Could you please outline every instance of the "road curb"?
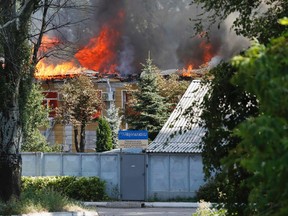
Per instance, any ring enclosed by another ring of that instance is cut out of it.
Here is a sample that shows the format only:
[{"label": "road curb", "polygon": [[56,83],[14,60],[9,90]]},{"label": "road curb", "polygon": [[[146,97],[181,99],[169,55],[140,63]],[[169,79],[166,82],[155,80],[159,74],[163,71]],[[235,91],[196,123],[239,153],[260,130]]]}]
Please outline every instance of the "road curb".
[{"label": "road curb", "polygon": [[193,202],[189,203],[191,202],[144,202],[144,206],[147,207],[149,207],[170,208],[168,207],[173,208],[197,208],[199,207],[199,203]]},{"label": "road curb", "polygon": [[86,206],[104,207],[111,208],[139,208],[143,207],[158,208],[197,208],[199,207],[199,203],[197,202],[131,202],[120,202],[114,201],[116,202],[84,202],[83,204]]}]

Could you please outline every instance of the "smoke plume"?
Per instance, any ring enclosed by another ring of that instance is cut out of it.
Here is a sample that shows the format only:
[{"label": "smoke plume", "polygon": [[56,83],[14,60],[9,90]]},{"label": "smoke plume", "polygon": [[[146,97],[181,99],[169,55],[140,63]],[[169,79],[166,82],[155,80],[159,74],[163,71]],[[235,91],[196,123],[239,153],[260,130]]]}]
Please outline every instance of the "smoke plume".
[{"label": "smoke plume", "polygon": [[[221,59],[227,59],[249,45],[245,39],[236,36],[234,32],[230,30],[231,24],[230,20],[224,22],[220,29],[214,28],[209,32],[210,38],[209,42],[200,37],[193,37],[193,24],[188,18],[194,18],[202,11],[195,5],[190,5],[191,0],[139,0],[135,1],[131,0],[90,0],[89,2],[93,7],[92,11],[80,13],[76,10],[67,14],[66,19],[74,20],[86,18],[88,19],[74,26],[70,26],[59,31],[58,37],[63,37],[74,45],[75,52],[71,57],[77,57],[77,54],[91,42],[91,39],[98,36],[104,27],[115,30],[119,35],[116,37],[111,35],[111,39],[115,42],[111,48],[116,56],[111,63],[111,65],[117,65],[113,68],[123,76],[134,74],[139,74],[141,70],[141,65],[145,60],[150,52],[154,64],[163,70],[186,67],[189,64],[193,64],[193,68],[197,68],[208,61],[213,60],[211,64],[214,64]],[[96,55],[93,61],[97,62],[100,57]],[[98,70],[105,70],[102,66]],[[110,62],[103,61],[106,65]],[[92,52],[89,58],[93,58]],[[78,61],[81,65],[82,61],[83,59]],[[119,14],[122,13],[120,21]]]}]

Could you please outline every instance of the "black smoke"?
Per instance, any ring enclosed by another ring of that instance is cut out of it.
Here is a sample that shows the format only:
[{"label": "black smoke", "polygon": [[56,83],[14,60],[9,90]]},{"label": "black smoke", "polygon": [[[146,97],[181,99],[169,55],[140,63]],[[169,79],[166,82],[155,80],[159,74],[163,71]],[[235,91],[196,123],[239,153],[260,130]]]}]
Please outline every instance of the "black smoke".
[{"label": "black smoke", "polygon": [[[122,9],[125,13],[125,19],[123,24],[115,26],[110,26],[121,32],[122,38],[117,51],[119,58],[119,62],[118,71],[124,76],[131,74],[138,74],[141,70],[141,64],[145,61],[150,51],[154,64],[161,69],[183,68],[189,63],[193,63],[196,67],[205,63],[203,58],[204,52],[200,45],[204,38],[194,37],[193,24],[188,18],[194,18],[202,11],[195,5],[190,5],[191,0],[92,0],[87,2],[89,2],[93,9],[86,12],[77,13],[77,11],[72,13],[67,13],[67,17],[72,20],[79,18],[85,18],[86,20],[74,26],[61,30],[61,36],[66,36],[67,40],[74,44],[76,50],[86,45],[88,40],[99,33],[101,26],[114,19]],[[213,28],[209,33],[212,53],[219,58],[227,59],[248,45],[247,41],[235,35],[230,29],[229,22],[223,24],[221,28]]]}]

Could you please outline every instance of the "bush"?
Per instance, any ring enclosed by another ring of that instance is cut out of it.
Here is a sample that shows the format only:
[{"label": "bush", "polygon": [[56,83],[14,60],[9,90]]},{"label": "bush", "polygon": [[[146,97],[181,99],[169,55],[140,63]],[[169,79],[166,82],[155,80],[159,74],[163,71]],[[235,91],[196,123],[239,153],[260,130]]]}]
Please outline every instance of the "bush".
[{"label": "bush", "polygon": [[107,151],[111,150],[113,146],[112,143],[112,132],[110,126],[108,122],[105,118],[100,117],[97,121],[98,123],[98,125],[96,129],[97,138],[96,143],[96,151],[99,152]]},{"label": "bush", "polygon": [[53,189],[53,190],[67,195],[67,189],[69,186],[71,184],[76,181],[77,181],[77,178],[74,176],[57,176],[53,177],[50,177],[49,182],[48,180],[47,185],[48,187]]},{"label": "bush", "polygon": [[214,178],[213,180],[212,178],[208,180],[207,183],[200,187],[196,193],[196,200],[203,200],[211,202],[218,202],[219,200],[219,188],[218,183]]},{"label": "bush", "polygon": [[105,182],[96,177],[84,178],[86,177],[81,177],[77,179],[77,181],[72,182],[67,188],[67,194],[68,196],[77,200],[90,201],[94,201],[101,200],[105,199]]},{"label": "bush", "polygon": [[31,192],[33,193],[37,193],[47,189],[52,190],[73,199],[84,201],[98,201],[107,199],[107,196],[105,192],[105,181],[100,180],[98,177],[85,177],[63,176],[56,177],[22,177],[22,191],[27,193]]}]

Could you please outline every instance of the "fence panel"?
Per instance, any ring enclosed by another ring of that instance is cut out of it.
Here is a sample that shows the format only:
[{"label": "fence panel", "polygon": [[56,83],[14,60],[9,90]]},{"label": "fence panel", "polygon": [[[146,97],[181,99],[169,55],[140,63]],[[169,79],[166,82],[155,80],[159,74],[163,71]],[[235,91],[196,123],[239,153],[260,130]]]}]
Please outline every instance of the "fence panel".
[{"label": "fence panel", "polygon": [[63,169],[62,154],[49,153],[45,153],[44,155],[43,153],[43,163],[42,161],[43,166],[41,167],[42,169],[42,175],[45,176],[59,176],[63,175]]},{"label": "fence panel", "polygon": [[180,197],[194,197],[197,190],[204,182],[204,178],[202,160],[200,155],[194,155],[160,154],[148,154],[148,172],[147,199],[155,199],[166,200],[175,198]]},{"label": "fence panel", "polygon": [[[22,172],[23,176],[59,176],[63,175],[76,176],[97,176],[106,182],[106,191],[109,196],[116,198],[120,198],[120,171],[121,163],[120,158],[121,154],[109,154],[87,153],[80,154],[68,153],[23,153],[22,156],[23,164],[23,168]],[[156,198],[164,200],[180,197],[193,197],[198,188],[204,183],[204,178],[202,160],[201,155],[194,154],[196,155],[156,154],[148,154],[147,156],[146,183],[146,199],[154,199]]]},{"label": "fence panel", "polygon": [[84,156],[82,156],[82,176],[101,176],[100,171],[100,155],[98,154],[87,154]]}]

